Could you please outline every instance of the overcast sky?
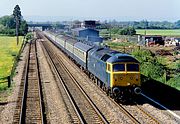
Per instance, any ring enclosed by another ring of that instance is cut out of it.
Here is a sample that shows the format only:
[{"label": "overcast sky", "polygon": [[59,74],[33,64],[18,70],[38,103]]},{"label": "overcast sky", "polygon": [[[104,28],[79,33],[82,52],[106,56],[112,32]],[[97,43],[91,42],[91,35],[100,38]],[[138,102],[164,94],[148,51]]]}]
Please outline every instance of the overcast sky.
[{"label": "overcast sky", "polygon": [[54,16],[59,17],[57,16],[64,17],[62,16],[71,17],[84,18],[99,19],[103,19],[112,20],[114,19],[126,21],[133,20],[141,20],[145,19],[150,20],[160,20],[175,21],[180,20],[180,0],[0,0],[0,16],[12,14],[13,9],[17,3],[18,5],[19,3],[22,13],[23,17],[32,16]]}]

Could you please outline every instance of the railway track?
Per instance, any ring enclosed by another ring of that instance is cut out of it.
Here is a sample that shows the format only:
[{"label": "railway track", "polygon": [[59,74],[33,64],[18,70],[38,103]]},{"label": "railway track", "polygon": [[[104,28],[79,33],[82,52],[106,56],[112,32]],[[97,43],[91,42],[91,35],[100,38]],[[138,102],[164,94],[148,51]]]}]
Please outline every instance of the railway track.
[{"label": "railway track", "polygon": [[168,114],[169,119],[170,117],[169,121],[171,119],[178,122],[176,123],[179,123],[180,121],[180,116],[174,112],[169,109],[158,102],[149,97],[143,93],[141,93],[141,97],[145,99],[149,102],[153,104],[155,105],[153,106],[157,106],[163,110],[167,110],[163,112],[164,111],[160,111],[166,114],[167,116]]},{"label": "railway track", "polygon": [[130,113],[139,123],[154,124],[159,124],[161,123],[157,118],[152,115],[139,105],[135,102],[132,101],[133,105],[123,105],[119,103],[117,103],[118,106],[124,109]]},{"label": "railway track", "polygon": [[[159,119],[155,117],[146,110],[140,105],[138,105],[138,103],[134,101],[131,102],[133,102],[132,105],[125,105],[118,103],[111,98],[109,96],[109,98],[113,103],[117,105],[117,106],[124,114],[130,118],[133,123],[141,123],[158,124],[162,123]],[[81,76],[83,77],[87,76],[85,77],[90,78],[84,73],[82,73],[80,69],[76,67],[74,67],[78,69],[76,70],[79,70],[79,74],[83,75]],[[105,95],[105,92],[99,87],[98,86],[99,90],[101,90]],[[87,81],[88,83],[88,80]]]},{"label": "railway track", "polygon": [[[121,111],[134,123],[157,123],[155,124],[161,123],[160,121],[144,109],[139,105],[135,103],[134,104],[133,106],[127,105],[125,105],[119,104],[110,98],[111,101],[118,106]],[[76,66],[74,66],[82,76],[82,77],[86,76],[86,77],[88,76],[84,73],[82,73],[82,71]],[[60,61],[61,63],[61,59],[54,53],[51,53],[51,55],[56,57],[57,59],[58,57],[57,64],[57,66]],[[49,47],[47,46],[49,45],[45,46],[45,47]],[[51,50],[48,51],[52,52]],[[102,90],[101,88],[98,89]],[[66,58],[65,56],[64,58]]]},{"label": "railway track", "polygon": [[57,87],[59,88],[59,93],[62,95],[64,104],[65,104],[66,110],[68,111],[70,120],[71,120],[71,123],[81,123],[83,122],[74,103],[71,98],[71,96],[70,96],[68,91],[67,91],[62,79],[61,78],[58,72],[56,67],[51,59],[48,54],[46,50],[43,46],[42,43],[40,43],[44,53],[47,59],[53,73],[56,78],[57,82],[61,82],[59,83],[57,83]]},{"label": "railway track", "polygon": [[24,75],[21,81],[20,91],[19,94],[16,109],[14,116],[13,123],[17,123],[21,124],[28,123],[35,123],[40,124],[46,123],[46,118],[44,114],[45,109],[44,108],[42,92],[40,80],[40,75],[38,61],[36,53],[37,52],[36,47],[36,40],[33,40],[30,42],[28,56],[26,61],[26,65],[24,71]]},{"label": "railway track", "polygon": [[71,105],[72,103],[73,108],[76,113],[76,118],[74,114],[73,117],[73,122],[78,123],[108,123],[104,116],[101,113],[93,102],[85,92],[79,84],[78,82],[68,69],[64,63],[62,62],[62,58],[61,58],[54,53],[52,47],[51,49],[47,42],[42,42],[42,44],[47,52],[48,55],[51,61],[52,66],[56,69],[56,74],[59,75],[60,80],[67,95],[66,99],[70,99]]}]

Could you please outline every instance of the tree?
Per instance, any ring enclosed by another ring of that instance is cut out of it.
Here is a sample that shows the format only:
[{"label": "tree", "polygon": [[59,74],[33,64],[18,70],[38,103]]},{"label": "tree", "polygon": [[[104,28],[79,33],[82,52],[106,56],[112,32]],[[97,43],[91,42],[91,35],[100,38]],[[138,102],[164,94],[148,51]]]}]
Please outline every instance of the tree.
[{"label": "tree", "polygon": [[16,5],[13,11],[14,21],[15,19],[16,25],[16,32],[17,42],[17,46],[19,43],[19,36],[18,38],[19,33],[19,29],[21,22],[22,17],[19,5]]},{"label": "tree", "polygon": [[13,16],[4,16],[0,18],[0,24],[1,24],[7,28],[15,28],[15,24]]},{"label": "tree", "polygon": [[120,30],[119,34],[120,32],[120,35],[135,35],[136,33],[136,29],[135,31],[134,27],[125,27],[127,28],[122,28],[124,29]]},{"label": "tree", "polygon": [[28,31],[28,26],[26,21],[24,20],[23,19],[21,15],[20,18],[20,22],[18,22],[19,26],[18,27],[20,28],[17,28],[18,29],[18,33],[16,30],[16,21],[16,20],[14,15],[10,15],[9,17],[9,15],[1,17],[0,18],[0,34],[2,34],[12,36],[16,35],[16,31],[17,32],[19,37],[21,35],[26,35]]},{"label": "tree", "polygon": [[20,35],[26,35],[28,31],[28,25],[26,21],[24,19],[21,23],[19,30]]},{"label": "tree", "polygon": [[180,28],[180,21],[179,19],[176,23],[175,21],[175,26],[176,28]]}]

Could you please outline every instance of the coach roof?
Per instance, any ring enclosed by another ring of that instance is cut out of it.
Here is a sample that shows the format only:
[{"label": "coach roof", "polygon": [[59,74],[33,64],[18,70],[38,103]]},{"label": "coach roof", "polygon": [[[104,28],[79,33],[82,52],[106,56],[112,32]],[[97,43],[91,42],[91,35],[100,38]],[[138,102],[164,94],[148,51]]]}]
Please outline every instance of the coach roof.
[{"label": "coach roof", "polygon": [[75,47],[80,49],[86,52],[94,46],[90,46],[81,42],[78,42],[74,44]]}]

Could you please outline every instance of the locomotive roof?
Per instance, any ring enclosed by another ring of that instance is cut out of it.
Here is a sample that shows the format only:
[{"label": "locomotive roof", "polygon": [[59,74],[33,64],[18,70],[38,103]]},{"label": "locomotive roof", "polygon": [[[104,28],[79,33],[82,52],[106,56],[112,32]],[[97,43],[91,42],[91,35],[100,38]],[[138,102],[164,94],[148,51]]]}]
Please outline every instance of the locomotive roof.
[{"label": "locomotive roof", "polygon": [[108,49],[110,48],[100,47],[97,47],[93,48],[90,52],[91,55],[106,62],[112,63],[121,62],[134,62],[139,63],[135,58],[128,54],[125,54],[114,50]]},{"label": "locomotive roof", "polygon": [[81,42],[78,42],[73,45],[81,50],[85,51],[86,52],[94,46],[92,46],[88,45]]},{"label": "locomotive roof", "polygon": [[139,63],[139,61],[138,61],[133,57],[127,54],[116,54],[115,56],[111,56],[108,60],[107,58],[107,62],[111,63],[122,62],[132,62]]},{"label": "locomotive roof", "polygon": [[111,54],[109,53],[117,52],[108,48],[102,47],[96,47],[92,49],[90,53],[90,54],[94,56],[94,57],[101,58],[106,54]]}]

